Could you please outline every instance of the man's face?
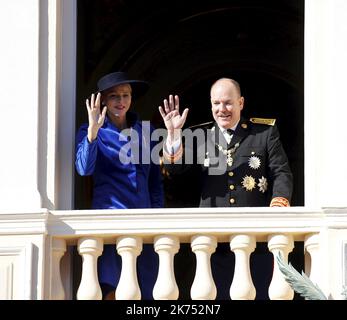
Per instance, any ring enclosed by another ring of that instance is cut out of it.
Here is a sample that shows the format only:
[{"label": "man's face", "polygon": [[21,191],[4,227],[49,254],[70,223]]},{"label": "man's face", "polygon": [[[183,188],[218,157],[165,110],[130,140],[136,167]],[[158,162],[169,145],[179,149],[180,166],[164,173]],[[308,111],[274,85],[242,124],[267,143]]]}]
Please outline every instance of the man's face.
[{"label": "man's face", "polygon": [[129,109],[131,104],[131,86],[128,84],[123,84],[121,85],[115,86],[105,91],[103,95],[103,101],[105,105],[106,103],[107,108],[107,112],[120,117],[123,117]]},{"label": "man's face", "polygon": [[241,112],[243,108],[244,102],[244,98],[240,96],[240,95],[233,83],[227,80],[221,80],[214,85],[211,90],[211,99],[212,111],[213,117],[219,126],[225,129],[231,128],[240,120]]}]

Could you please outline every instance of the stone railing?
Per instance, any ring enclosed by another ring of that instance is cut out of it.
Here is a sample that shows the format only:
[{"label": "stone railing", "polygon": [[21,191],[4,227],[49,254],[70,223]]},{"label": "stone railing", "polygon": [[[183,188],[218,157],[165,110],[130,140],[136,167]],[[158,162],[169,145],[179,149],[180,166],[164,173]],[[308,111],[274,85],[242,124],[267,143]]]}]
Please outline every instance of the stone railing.
[{"label": "stone railing", "polygon": [[[339,299],[345,279],[346,267],[345,263],[347,235],[347,213],[345,209],[311,210],[301,207],[290,208],[204,208],[117,210],[49,211],[38,214],[0,214],[0,255],[5,256],[3,242],[27,235],[34,236],[32,230],[36,229],[36,235],[42,235],[41,241],[32,241],[38,252],[32,256],[37,258],[36,284],[32,282],[31,295],[26,294],[28,299],[72,299],[71,250],[66,250],[75,245],[82,258],[81,277],[77,292],[77,299],[102,299],[101,291],[97,276],[97,259],[102,253],[104,244],[115,244],[122,261],[122,270],[116,292],[116,300],[141,299],[141,293],[136,274],[136,261],[144,243],[152,243],[159,258],[159,268],[156,282],[153,289],[153,299],[178,299],[179,293],[174,273],[174,256],[178,251],[181,243],[189,243],[196,258],[195,276],[190,292],[191,299],[215,299],[217,290],[211,272],[211,257],[219,242],[229,242],[231,251],[235,254],[234,276],[230,288],[230,299],[255,299],[256,293],[250,270],[250,257],[258,242],[267,242],[268,249],[274,256],[281,252],[286,261],[296,241],[303,241],[305,250],[305,272],[330,298]],[[293,299],[294,293],[283,277],[275,262],[271,282],[267,292],[270,299]],[[2,289],[8,298],[12,297]],[[14,228],[17,223],[21,228]]]}]

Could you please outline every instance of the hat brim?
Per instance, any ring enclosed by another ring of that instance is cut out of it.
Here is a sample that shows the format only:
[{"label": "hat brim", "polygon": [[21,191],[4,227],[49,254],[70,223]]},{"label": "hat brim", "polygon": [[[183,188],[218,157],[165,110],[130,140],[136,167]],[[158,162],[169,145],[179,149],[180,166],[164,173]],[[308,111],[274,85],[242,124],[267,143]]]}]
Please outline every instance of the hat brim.
[{"label": "hat brim", "polygon": [[134,98],[138,98],[145,94],[148,90],[149,89],[149,85],[147,82],[139,80],[128,80],[124,81],[119,81],[115,83],[111,83],[106,86],[103,87],[98,90],[97,93],[99,92],[102,93],[107,90],[115,86],[117,86],[125,84],[130,84],[131,86],[132,91],[132,95]]}]

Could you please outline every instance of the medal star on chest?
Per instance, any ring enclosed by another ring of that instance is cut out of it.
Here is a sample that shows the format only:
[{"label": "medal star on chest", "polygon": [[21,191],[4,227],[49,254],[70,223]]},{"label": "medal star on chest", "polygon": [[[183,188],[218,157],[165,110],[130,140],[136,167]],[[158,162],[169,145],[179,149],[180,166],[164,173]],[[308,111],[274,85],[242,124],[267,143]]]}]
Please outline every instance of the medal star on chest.
[{"label": "medal star on chest", "polygon": [[243,188],[247,189],[245,190],[247,191],[251,191],[256,187],[256,183],[255,179],[251,176],[247,176],[247,174],[243,179],[241,183]]},{"label": "medal star on chest", "polygon": [[259,187],[259,191],[263,193],[265,193],[268,187],[268,183],[266,178],[262,176],[263,177],[259,178],[259,182],[257,186]]},{"label": "medal star on chest", "polygon": [[249,167],[256,170],[257,169],[261,166],[261,159],[260,161],[259,157],[255,156],[251,156],[248,161],[248,163]]}]

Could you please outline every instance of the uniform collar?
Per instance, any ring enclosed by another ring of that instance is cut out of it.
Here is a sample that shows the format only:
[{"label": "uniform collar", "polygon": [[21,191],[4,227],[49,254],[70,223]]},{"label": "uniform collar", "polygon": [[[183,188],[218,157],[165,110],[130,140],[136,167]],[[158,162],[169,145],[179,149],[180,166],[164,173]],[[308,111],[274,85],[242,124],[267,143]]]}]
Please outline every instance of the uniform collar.
[{"label": "uniform collar", "polygon": [[242,116],[236,128],[230,143],[231,147],[232,146],[238,143],[239,143],[247,136],[249,127],[249,122],[244,118]]}]

